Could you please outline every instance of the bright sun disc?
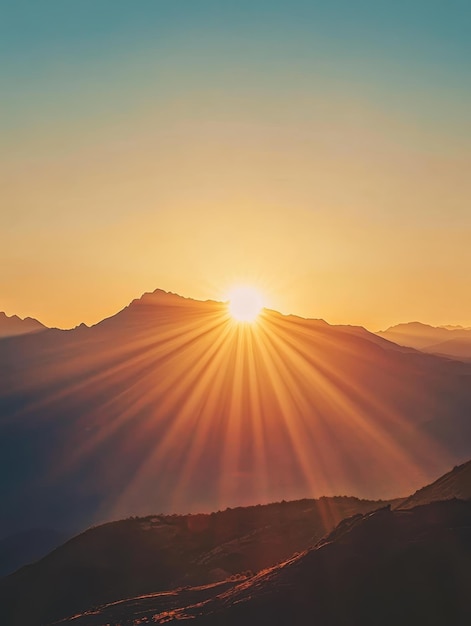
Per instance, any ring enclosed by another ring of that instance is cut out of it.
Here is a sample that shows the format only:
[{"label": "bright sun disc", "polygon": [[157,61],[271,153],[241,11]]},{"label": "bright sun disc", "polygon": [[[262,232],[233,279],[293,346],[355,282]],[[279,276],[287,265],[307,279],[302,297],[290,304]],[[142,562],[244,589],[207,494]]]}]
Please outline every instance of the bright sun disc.
[{"label": "bright sun disc", "polygon": [[237,287],[232,290],[229,295],[229,311],[233,318],[241,322],[252,322],[256,320],[263,306],[261,295],[254,289],[250,287]]}]

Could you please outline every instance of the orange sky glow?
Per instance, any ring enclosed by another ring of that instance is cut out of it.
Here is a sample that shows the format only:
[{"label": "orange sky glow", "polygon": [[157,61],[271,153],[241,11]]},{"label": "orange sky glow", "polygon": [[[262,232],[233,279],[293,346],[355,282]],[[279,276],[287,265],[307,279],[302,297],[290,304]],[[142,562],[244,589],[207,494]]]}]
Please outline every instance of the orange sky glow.
[{"label": "orange sky glow", "polygon": [[250,2],[241,13],[228,6],[215,15],[204,2],[200,13],[191,2],[185,11],[169,5],[162,13],[150,2],[145,11],[129,7],[113,13],[79,6],[69,13],[51,14],[39,5],[26,16],[14,13],[23,28],[4,32],[9,60],[3,69],[5,104],[1,119],[2,207],[0,229],[0,311],[37,318],[47,325],[69,328],[82,322],[92,324],[116,312],[143,293],[158,288],[199,299],[221,299],[234,284],[249,284],[264,292],[268,306],[283,312],[340,323],[360,324],[374,330],[414,319],[433,324],[471,324],[471,210],[469,110],[471,95],[463,69],[470,38],[457,36],[459,15],[437,7],[427,15],[408,8],[406,21],[395,11],[380,10],[374,3],[357,24],[355,14],[341,22],[337,17],[352,10],[349,3],[337,11],[300,1],[299,10],[268,10]]}]

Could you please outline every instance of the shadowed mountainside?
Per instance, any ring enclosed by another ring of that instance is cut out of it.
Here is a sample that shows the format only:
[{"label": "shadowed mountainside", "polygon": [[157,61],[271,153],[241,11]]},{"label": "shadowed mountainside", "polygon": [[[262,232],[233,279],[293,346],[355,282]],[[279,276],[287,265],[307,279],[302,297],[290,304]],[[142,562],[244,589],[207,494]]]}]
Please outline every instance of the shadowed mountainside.
[{"label": "shadowed mountainside", "polygon": [[0,312],[0,338],[4,337],[21,335],[26,334],[33,333],[45,330],[47,328],[42,323],[35,319],[30,317],[27,317],[23,319],[15,315],[11,316],[7,316],[4,312]]},{"label": "shadowed mountainside", "polygon": [[381,337],[394,342],[398,345],[412,347],[430,353],[461,359],[471,360],[471,329],[460,327],[435,327],[417,322],[411,322],[396,325],[391,327],[384,331],[378,331],[376,334]]},{"label": "shadowed mountainside", "polygon": [[207,511],[240,505],[326,495],[350,494],[371,499],[396,497],[411,492],[471,454],[471,366],[403,348],[360,329],[331,326],[324,322],[264,311],[256,325],[235,324],[223,303],[195,301],[157,290],[134,301],[121,312],[94,326],[65,331],[55,329],[0,340],[0,485],[4,507],[0,521],[0,536],[34,527],[77,528],[138,513]]},{"label": "shadowed mountainside", "polygon": [[[172,594],[134,599],[104,607],[63,622],[77,626],[129,626],[137,624],[163,624],[188,619],[197,626],[282,625],[321,624],[325,626],[416,626],[420,624],[465,626],[471,622],[471,605],[468,600],[471,593],[471,502],[450,500],[412,509],[391,511],[387,508],[364,516],[358,515],[343,521],[329,536],[314,547],[229,589],[182,590]],[[202,593],[213,596],[205,599]]]},{"label": "shadowed mountainside", "polygon": [[420,489],[399,504],[400,508],[410,508],[419,505],[427,504],[434,501],[446,500],[455,498],[464,500],[471,499],[471,461],[455,467],[449,472],[441,477],[431,484]]},{"label": "shadowed mountainside", "polygon": [[[156,516],[123,520],[90,529],[66,543],[38,562],[25,567],[0,582],[0,616],[11,626],[42,624],[101,604],[148,593],[172,589],[184,585],[206,585],[251,571],[255,572],[273,565],[314,544],[345,517],[368,512],[383,506],[384,502],[361,501],[355,498],[339,497],[276,503],[268,505],[233,509],[205,515],[171,516]],[[29,598],[27,603],[22,602],[22,598]]]}]

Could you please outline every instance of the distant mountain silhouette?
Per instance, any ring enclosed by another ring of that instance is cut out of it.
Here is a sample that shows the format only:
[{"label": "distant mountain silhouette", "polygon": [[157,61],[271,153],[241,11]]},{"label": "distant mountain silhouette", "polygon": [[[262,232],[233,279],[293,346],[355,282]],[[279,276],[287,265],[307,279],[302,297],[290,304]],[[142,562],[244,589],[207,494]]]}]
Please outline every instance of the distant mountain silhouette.
[{"label": "distant mountain silhouette", "polygon": [[254,327],[234,324],[223,303],[191,300],[159,290],[134,301],[119,313],[90,328],[83,326],[67,331],[54,329],[0,340],[0,486],[3,510],[0,519],[0,536],[31,528],[80,528],[133,514],[210,511],[232,506],[300,498],[350,494],[370,499],[404,496],[471,455],[471,366],[400,347],[361,328],[341,327],[266,310]]},{"label": "distant mountain silhouette", "polygon": [[384,331],[378,331],[377,335],[403,346],[409,346],[427,352],[457,358],[471,359],[471,329],[458,326],[445,326],[435,327],[417,322],[411,322],[393,326]]},{"label": "distant mountain silhouette", "polygon": [[111,604],[64,621],[75,626],[126,626],[139,623],[167,624],[189,619],[197,626],[258,626],[265,623],[275,626],[314,624],[325,626],[416,626],[424,624],[428,626],[464,626],[471,623],[471,502],[453,500],[414,508],[409,511],[384,509],[362,516],[358,515],[343,521],[333,532],[316,546],[270,569],[232,586],[178,590],[171,594],[155,594]]},{"label": "distant mountain silhouette", "polygon": [[457,330],[455,329],[464,330],[471,330],[471,327],[467,327],[460,325],[443,325],[438,328],[444,328],[450,330]]},{"label": "distant mountain silhouette", "polygon": [[44,325],[36,319],[29,317],[23,319],[15,315],[11,316],[7,316],[4,312],[0,312],[0,338],[4,337],[20,335],[38,332],[47,329]]},{"label": "distant mountain silhouette", "polygon": [[408,498],[399,504],[400,508],[410,508],[418,505],[427,504],[434,501],[447,500],[455,498],[460,499],[471,499],[471,460],[461,465],[456,466],[449,472],[441,477],[431,484],[420,489]]},{"label": "distant mountain silhouette", "polygon": [[[157,515],[114,522],[93,528],[72,539],[40,561],[24,568],[0,582],[0,622],[12,626],[44,624],[100,604],[134,596],[172,589],[184,585],[203,585],[256,572],[284,560],[314,544],[346,517],[371,511],[384,506],[384,502],[373,502],[344,497],[276,503],[268,505],[233,509],[206,515],[174,516]],[[29,602],[21,602],[26,596]]]}]

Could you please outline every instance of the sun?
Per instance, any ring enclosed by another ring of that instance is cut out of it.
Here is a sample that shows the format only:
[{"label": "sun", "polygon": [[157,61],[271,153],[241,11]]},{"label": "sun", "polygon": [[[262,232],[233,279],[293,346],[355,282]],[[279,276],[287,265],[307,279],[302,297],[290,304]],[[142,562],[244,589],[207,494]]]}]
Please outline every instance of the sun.
[{"label": "sun", "polygon": [[246,286],[240,286],[232,289],[229,293],[229,303],[228,307],[231,315],[237,322],[254,322],[259,315],[263,307],[262,295],[254,288]]}]

